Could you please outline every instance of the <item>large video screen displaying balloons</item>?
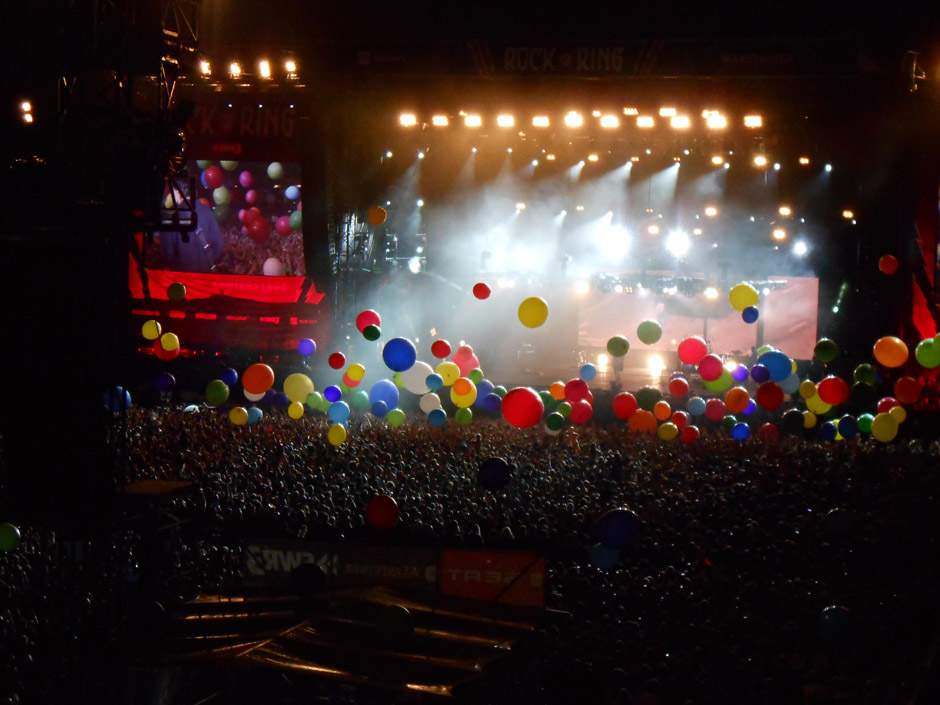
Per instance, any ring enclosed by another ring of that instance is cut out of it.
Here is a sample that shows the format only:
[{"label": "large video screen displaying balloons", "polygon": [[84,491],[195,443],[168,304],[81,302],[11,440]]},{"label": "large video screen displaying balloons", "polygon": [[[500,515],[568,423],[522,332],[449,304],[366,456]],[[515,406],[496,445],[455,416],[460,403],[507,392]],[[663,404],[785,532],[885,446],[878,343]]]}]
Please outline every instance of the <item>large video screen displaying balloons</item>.
[{"label": "large video screen displaying balloons", "polygon": [[196,180],[196,201],[197,229],[186,236],[173,232],[156,233],[146,253],[146,265],[149,269],[238,275],[305,276],[302,225],[302,198],[299,162],[196,160],[189,163],[189,172]]}]

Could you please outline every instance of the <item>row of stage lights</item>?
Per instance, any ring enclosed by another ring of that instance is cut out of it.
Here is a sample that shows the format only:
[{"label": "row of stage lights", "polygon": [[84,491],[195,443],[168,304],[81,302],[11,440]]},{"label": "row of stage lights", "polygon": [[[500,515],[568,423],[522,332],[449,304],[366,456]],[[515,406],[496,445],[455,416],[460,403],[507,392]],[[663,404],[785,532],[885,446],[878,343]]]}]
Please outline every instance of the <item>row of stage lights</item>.
[{"label": "row of stage lights", "polygon": [[[693,127],[693,120],[688,114],[680,114],[675,107],[661,107],[658,112],[658,117],[651,114],[641,114],[638,108],[628,107],[622,110],[623,115],[613,112],[592,111],[591,117],[600,128],[613,130],[619,128],[628,121],[632,121],[639,129],[654,129],[660,119],[675,130],[685,130]],[[399,125],[406,128],[423,127],[429,124],[433,127],[442,128],[461,121],[466,128],[484,128],[484,118],[479,114],[461,111],[457,117],[441,114],[432,115],[429,122],[420,121],[415,113],[408,112],[399,114]],[[719,131],[727,129],[730,125],[729,118],[716,110],[703,110],[701,117],[707,129]],[[573,110],[562,116],[561,121],[567,128],[575,129],[586,127],[586,118],[582,113]],[[513,114],[505,113],[496,116],[493,122],[498,128],[509,129],[521,125]],[[758,114],[748,114],[743,117],[743,126],[751,130],[764,127],[763,117]],[[555,119],[546,114],[531,116],[531,126],[535,128],[550,128]]]},{"label": "row of stage lights", "polygon": [[[280,69],[276,69],[274,64],[267,59],[258,60],[254,74],[248,71],[247,66],[238,61],[231,61],[226,68],[225,77],[234,80],[241,80],[249,78],[256,78],[266,81],[273,81],[278,75],[287,81],[295,81],[299,78],[297,61],[289,57],[282,62]],[[216,72],[208,59],[199,59],[198,66],[199,76],[205,79],[211,79]]]}]

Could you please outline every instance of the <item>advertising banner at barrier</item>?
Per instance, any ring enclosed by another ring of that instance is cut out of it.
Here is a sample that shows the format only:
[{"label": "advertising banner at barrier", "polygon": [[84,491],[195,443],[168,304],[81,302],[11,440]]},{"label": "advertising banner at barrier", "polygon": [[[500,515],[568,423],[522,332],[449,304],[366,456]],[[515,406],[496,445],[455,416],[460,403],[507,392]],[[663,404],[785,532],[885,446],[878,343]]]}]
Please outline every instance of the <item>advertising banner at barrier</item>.
[{"label": "advertising banner at barrier", "polygon": [[545,559],[537,554],[519,552],[467,551],[445,549],[441,554],[439,571],[440,579],[440,590],[442,594],[520,606],[535,607],[544,607]]}]

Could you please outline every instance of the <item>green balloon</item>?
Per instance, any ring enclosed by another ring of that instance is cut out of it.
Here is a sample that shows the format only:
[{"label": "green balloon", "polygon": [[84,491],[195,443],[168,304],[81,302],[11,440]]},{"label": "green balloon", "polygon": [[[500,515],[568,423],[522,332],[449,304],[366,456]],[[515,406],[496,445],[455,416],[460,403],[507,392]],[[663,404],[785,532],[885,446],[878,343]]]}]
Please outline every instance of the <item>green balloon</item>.
[{"label": "green balloon", "polygon": [[469,372],[468,377],[470,381],[477,385],[484,379],[484,374],[481,368],[474,368]]},{"label": "green balloon", "polygon": [[647,411],[652,411],[656,403],[662,399],[662,393],[657,389],[646,385],[635,393],[635,397],[639,408],[643,409]]},{"label": "green balloon", "polygon": [[458,424],[465,425],[471,423],[473,419],[473,411],[469,408],[461,408],[456,412],[455,419]]},{"label": "green balloon", "polygon": [[371,406],[368,393],[363,390],[358,390],[351,395],[350,404],[352,408],[358,411],[363,411],[369,409]]},{"label": "green balloon", "polygon": [[216,205],[213,209],[213,214],[218,222],[225,221],[229,217],[230,213],[230,208],[228,203]]},{"label": "green balloon", "polygon": [[393,376],[393,381],[398,388],[404,389],[404,384],[400,372],[395,372]]},{"label": "green balloon", "polygon": [[371,341],[375,341],[379,339],[381,335],[381,330],[378,326],[374,325],[368,325],[363,330],[363,336],[366,340]]},{"label": "green balloon", "polygon": [[546,418],[546,426],[553,431],[558,431],[564,426],[565,418],[562,414],[556,411],[549,414]]},{"label": "green balloon", "polygon": [[404,422],[406,417],[404,412],[400,409],[396,408],[388,412],[384,417],[387,423],[391,427],[400,427]]},{"label": "green balloon", "polygon": [[228,204],[231,200],[231,194],[228,188],[221,186],[213,190],[213,199],[216,205],[223,205]]},{"label": "green balloon", "polygon": [[15,525],[5,522],[0,524],[0,551],[7,552],[14,550],[19,544],[21,537],[20,530]]},{"label": "green balloon", "polygon": [[721,375],[718,379],[710,381],[703,381],[703,386],[708,390],[715,393],[721,393],[727,391],[733,386],[735,382],[732,375],[727,369],[723,369]]},{"label": "green balloon", "polygon": [[197,165],[200,170],[203,170],[208,168],[211,164],[211,160],[197,160]]},{"label": "green balloon", "polygon": [[562,402],[558,404],[557,409],[555,413],[559,414],[562,418],[567,419],[570,415],[571,411],[571,407],[570,403],[566,402]]},{"label": "green balloon", "polygon": [[233,171],[239,167],[239,161],[221,160],[220,164],[223,169],[227,171]]},{"label": "green balloon", "polygon": [[630,347],[629,342],[624,336],[616,335],[609,339],[607,343],[607,349],[610,355],[614,357],[622,357],[626,355]]},{"label": "green balloon", "polygon": [[538,394],[544,405],[547,409],[555,400],[548,391],[539,391]]},{"label": "green balloon", "polygon": [[918,343],[915,349],[915,358],[919,364],[926,369],[932,369],[940,366],[940,346],[933,337],[923,340]]},{"label": "green balloon", "polygon": [[654,320],[647,320],[640,323],[637,329],[637,335],[640,340],[647,345],[651,345],[659,341],[662,335],[662,328],[660,323]]},{"label": "green balloon", "polygon": [[721,423],[723,429],[730,432],[737,423],[738,421],[734,415],[730,414],[724,416]]},{"label": "green balloon", "polygon": [[292,229],[296,232],[301,231],[302,227],[302,211],[298,210],[292,213],[289,218],[289,223]]},{"label": "green balloon", "polygon": [[174,302],[178,302],[184,300],[186,296],[186,286],[180,282],[173,282],[167,289],[168,298]]},{"label": "green balloon", "polygon": [[271,162],[267,168],[267,173],[270,179],[274,181],[280,180],[283,176],[284,171],[281,162]]},{"label": "green balloon", "polygon": [[867,413],[860,415],[857,419],[857,423],[859,430],[865,433],[871,433],[871,426],[874,419],[874,415]]},{"label": "green balloon", "polygon": [[494,388],[493,393],[497,394],[501,399],[506,396],[507,392],[506,388],[500,385],[499,385]]},{"label": "green balloon", "polygon": [[338,385],[341,391],[343,397],[344,397],[349,394],[352,390],[352,388],[351,388],[344,383],[342,383],[342,382]]},{"label": "green balloon", "polygon": [[877,374],[872,364],[864,363],[857,366],[854,371],[853,377],[856,382],[868,384],[874,384],[877,380]]},{"label": "green balloon", "polygon": [[208,405],[215,406],[222,404],[228,399],[230,392],[229,387],[221,380],[212,380],[207,386],[206,391],[206,398]]},{"label": "green balloon", "polygon": [[322,411],[324,402],[325,400],[321,393],[317,392],[312,392],[307,397],[305,403],[307,407],[314,411]]},{"label": "green balloon", "polygon": [[827,338],[822,338],[816,342],[814,349],[814,357],[824,363],[828,363],[835,359],[839,353],[839,348],[835,342]]},{"label": "green balloon", "polygon": [[773,346],[766,344],[759,347],[756,352],[756,357],[760,358],[759,357],[765,353],[770,352],[774,350]]}]

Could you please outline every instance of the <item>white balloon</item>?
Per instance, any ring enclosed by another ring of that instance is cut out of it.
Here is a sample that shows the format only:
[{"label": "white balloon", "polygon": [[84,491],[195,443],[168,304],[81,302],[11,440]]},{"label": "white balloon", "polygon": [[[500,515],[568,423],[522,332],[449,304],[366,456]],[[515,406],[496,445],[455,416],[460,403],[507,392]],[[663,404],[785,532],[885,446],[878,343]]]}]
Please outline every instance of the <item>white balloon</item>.
[{"label": "white balloon", "polygon": [[419,402],[419,407],[424,413],[429,414],[436,409],[441,408],[442,404],[438,395],[434,393],[429,393],[422,396]]},{"label": "white balloon", "polygon": [[263,274],[266,276],[284,276],[285,272],[282,264],[278,258],[271,257],[267,259],[263,264]]},{"label": "white balloon", "polygon": [[401,373],[401,380],[406,390],[418,395],[422,395],[427,394],[430,390],[426,383],[426,378],[434,372],[430,365],[422,361],[416,361],[412,367]]},{"label": "white balloon", "polygon": [[263,399],[266,393],[261,393],[257,394],[248,392],[249,391],[244,391],[244,396],[250,401],[255,402],[259,401]]},{"label": "white balloon", "polygon": [[556,430],[554,430],[550,429],[547,425],[544,425],[544,430],[547,435],[552,437],[556,436],[560,434],[562,429],[560,428]]}]

